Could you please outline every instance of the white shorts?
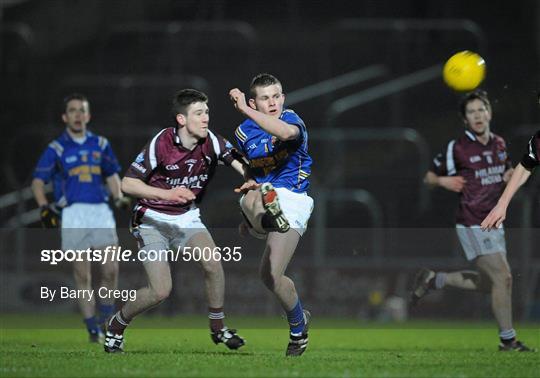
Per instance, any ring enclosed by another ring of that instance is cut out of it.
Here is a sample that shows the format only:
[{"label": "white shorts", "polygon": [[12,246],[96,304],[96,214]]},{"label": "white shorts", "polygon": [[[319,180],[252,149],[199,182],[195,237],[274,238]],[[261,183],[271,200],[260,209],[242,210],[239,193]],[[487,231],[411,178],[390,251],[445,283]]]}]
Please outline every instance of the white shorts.
[{"label": "white shorts", "polygon": [[[298,232],[301,237],[307,228],[307,225],[314,207],[314,200],[304,192],[305,193],[296,193],[285,188],[274,188],[278,196],[280,206],[286,219],[288,220],[290,227]],[[240,199],[240,204],[242,204],[243,195]],[[259,238],[259,235],[255,236]]]},{"label": "white shorts", "polygon": [[72,249],[102,248],[108,246],[114,246],[118,244],[118,239],[116,231],[116,225],[113,213],[107,203],[94,204],[84,203],[76,203],[66,207],[62,211],[62,219],[61,223],[62,247],[63,250]]},{"label": "white shorts", "polygon": [[457,223],[456,229],[459,239],[468,261],[471,261],[482,255],[486,255],[498,253],[506,254],[505,232],[503,227],[497,228],[490,231],[482,231],[480,226],[465,226]]},{"label": "white shorts", "polygon": [[[149,209],[146,210],[141,220],[141,224],[131,230],[138,242],[138,246],[141,251],[139,255],[143,263],[147,262],[145,256],[145,252],[152,251],[165,251],[170,249],[177,250],[183,248],[189,239],[194,235],[201,232],[209,233],[207,229],[200,219],[200,210],[194,207],[186,213],[178,215],[171,215],[159,212]],[[152,261],[165,261],[166,255],[163,255],[163,259],[158,259],[152,258]]]}]

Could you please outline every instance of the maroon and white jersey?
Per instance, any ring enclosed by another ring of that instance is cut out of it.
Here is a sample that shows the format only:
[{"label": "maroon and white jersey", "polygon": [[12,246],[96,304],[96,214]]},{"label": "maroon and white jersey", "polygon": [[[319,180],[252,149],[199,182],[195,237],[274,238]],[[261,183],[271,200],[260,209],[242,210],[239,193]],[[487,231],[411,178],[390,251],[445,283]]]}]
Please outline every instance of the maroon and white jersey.
[{"label": "maroon and white jersey", "polygon": [[488,142],[485,146],[477,140],[474,134],[467,129],[463,136],[449,142],[445,154],[440,154],[433,160],[432,171],[439,176],[463,176],[466,182],[460,196],[459,208],[456,217],[456,222],[466,226],[479,225],[496,204],[504,188],[503,173],[512,166],[506,150],[506,144],[503,138],[495,134],[491,134]]},{"label": "maroon and white jersey", "polygon": [[526,169],[531,170],[535,168],[536,166],[540,165],[540,130],[538,130],[535,135],[533,135],[528,144],[526,154],[522,157],[521,163]]},{"label": "maroon and white jersey", "polygon": [[[230,165],[237,155],[236,151],[228,141],[222,137],[209,131],[206,139],[202,140],[192,151],[183,147],[174,127],[170,127],[162,130],[148,143],[132,163],[125,176],[139,179],[151,186],[164,189],[170,189],[176,187],[182,187],[189,188],[196,196],[195,202],[200,202],[206,187],[212,176],[218,163]],[[183,205],[169,201],[144,199],[139,199],[137,209],[139,213],[149,209],[168,214],[175,215],[183,214],[194,206],[191,202]]]}]

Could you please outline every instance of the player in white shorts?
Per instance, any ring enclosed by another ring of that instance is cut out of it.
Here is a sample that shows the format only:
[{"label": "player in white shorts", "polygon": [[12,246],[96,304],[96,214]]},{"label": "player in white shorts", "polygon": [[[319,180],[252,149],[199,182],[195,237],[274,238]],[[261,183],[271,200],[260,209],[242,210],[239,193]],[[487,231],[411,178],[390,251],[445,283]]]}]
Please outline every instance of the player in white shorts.
[{"label": "player in white shorts", "polygon": [[250,191],[241,198],[240,203],[246,222],[242,227],[258,237],[266,238],[266,246],[261,262],[260,270],[261,278],[267,288],[273,292],[287,315],[290,331],[290,338],[286,351],[286,356],[299,356],[305,351],[308,343],[308,325],[310,313],[303,309],[293,281],[285,275],[285,271],[305,230],[313,208],[313,200],[307,193],[312,161],[308,153],[308,138],[306,126],[302,120],[294,111],[284,108],[284,96],[280,80],[269,74],[264,73],[256,76],[250,86],[251,97],[247,103],[245,94],[236,88],[231,90],[229,94],[237,110],[247,118],[234,132],[241,150],[249,161],[250,171],[259,185],[259,189]]},{"label": "player in white shorts", "polygon": [[469,290],[478,290],[487,291],[491,294],[492,310],[499,329],[499,351],[527,351],[531,350],[517,339],[512,320],[512,279],[511,270],[507,260],[507,254],[503,227],[499,228],[490,233],[482,232],[480,225],[482,221],[494,206],[504,189],[505,183],[509,181],[513,171],[510,159],[508,158],[504,139],[490,131],[491,111],[490,103],[485,92],[479,90],[465,95],[460,103],[460,110],[466,129],[460,137],[448,143],[445,153],[437,156],[434,160],[431,170],[426,174],[425,181],[428,185],[441,187],[459,194],[459,206],[456,218],[456,230],[467,259],[475,265],[476,271],[435,272],[428,269],[418,271],[411,297],[413,305],[431,290],[453,287]]},{"label": "player in white shorts", "polygon": [[97,204],[75,203],[70,206],[63,208],[62,213],[61,231],[62,237],[62,249],[84,249],[91,248],[95,246],[101,247],[110,246],[114,246],[118,244],[118,239],[116,231],[116,224],[113,213],[107,203]]},{"label": "player in white shorts", "polygon": [[[61,136],[50,143],[42,155],[35,170],[32,185],[34,196],[41,209],[42,224],[47,227],[58,227],[61,223],[62,249],[69,250],[103,249],[118,245],[114,216],[108,204],[108,195],[105,185],[114,198],[116,207],[127,207],[129,202],[120,190],[120,180],[118,174],[120,167],[109,142],[104,137],[96,135],[87,130],[87,125],[90,120],[90,108],[87,98],[80,94],[72,94],[64,99],[65,110],[62,118],[66,126],[65,132]],[[96,316],[95,300],[80,297],[78,301],[91,342],[99,342],[103,337],[102,329],[107,319],[114,313],[114,298],[101,298],[98,308],[99,315]],[[76,290],[92,290],[91,261],[74,261],[73,265]],[[101,286],[111,290],[116,289],[118,277],[118,262],[109,260],[104,264],[99,264],[101,271]],[[45,195],[44,186],[49,181],[53,181],[55,204],[49,204]]]},{"label": "player in white shorts", "polygon": [[[136,300],[127,302],[109,321],[104,348],[109,353],[122,352],[124,348],[124,332],[132,319],[152,307],[156,306],[168,297],[172,288],[172,277],[169,263],[172,256],[159,252],[169,250],[195,253],[195,249],[216,251],[216,246],[210,234],[201,220],[197,205],[203,198],[206,188],[218,164],[230,165],[241,174],[246,175],[245,165],[240,161],[241,157],[228,141],[208,129],[209,117],[208,99],[205,94],[193,89],[183,89],[176,94],[172,103],[177,126],[163,129],[146,145],[131,165],[122,181],[122,190],[139,199],[133,214],[132,233],[137,239],[141,257],[148,280],[148,285],[136,291]],[[224,309],[225,279],[221,260],[212,254],[211,258],[192,258],[200,263],[203,271],[205,288],[208,304],[208,313],[211,338],[216,345],[222,343],[230,349],[238,349],[244,345],[244,339],[224,324]],[[237,191],[248,190],[252,184],[247,182]]]}]

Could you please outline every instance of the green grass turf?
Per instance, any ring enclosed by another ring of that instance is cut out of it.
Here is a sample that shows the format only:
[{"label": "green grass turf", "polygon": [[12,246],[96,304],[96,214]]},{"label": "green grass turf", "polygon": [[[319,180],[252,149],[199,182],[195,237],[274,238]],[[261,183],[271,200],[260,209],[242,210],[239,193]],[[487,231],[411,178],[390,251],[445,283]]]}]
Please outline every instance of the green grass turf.
[{"label": "green grass turf", "polygon": [[[308,351],[301,358],[284,358],[284,352],[287,342],[286,322],[278,318],[230,318],[230,326],[239,327],[241,335],[247,339],[247,345],[238,351],[229,351],[222,345],[215,346],[210,340],[204,317],[179,317],[169,318],[145,317],[135,320],[126,334],[126,353],[121,355],[107,355],[98,344],[89,344],[79,319],[75,316],[27,315],[1,315],[0,320],[0,377],[33,376],[163,377],[167,376],[188,377],[388,377],[538,377],[540,370],[540,353],[497,353],[497,339],[494,323],[421,322],[417,321],[400,324],[361,323],[351,320],[325,319],[313,318]],[[518,326],[519,338],[536,347],[540,346],[540,334],[538,323]]]}]

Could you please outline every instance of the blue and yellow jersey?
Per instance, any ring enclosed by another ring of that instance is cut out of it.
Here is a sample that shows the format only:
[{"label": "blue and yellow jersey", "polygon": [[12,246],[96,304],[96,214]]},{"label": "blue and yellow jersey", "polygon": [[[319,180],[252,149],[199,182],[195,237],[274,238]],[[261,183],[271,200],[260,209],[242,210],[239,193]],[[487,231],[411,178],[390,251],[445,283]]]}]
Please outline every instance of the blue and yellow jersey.
[{"label": "blue and yellow jersey", "polygon": [[284,142],[279,140],[268,133],[252,120],[247,118],[236,130],[235,135],[240,149],[249,160],[249,164],[255,179],[258,183],[269,182],[276,188],[285,188],[297,193],[306,192],[309,186],[308,178],[311,173],[312,160],[308,153],[308,135],[306,127],[301,118],[292,110],[287,109],[282,112],[280,119],[289,124],[297,126],[300,131],[297,139]]},{"label": "blue and yellow jersey", "polygon": [[78,143],[71,138],[66,131],[61,136],[50,143],[40,158],[32,177],[42,179],[46,183],[53,181],[55,202],[63,207],[75,203],[102,203],[108,201],[108,194],[104,184],[104,178],[120,172],[121,168],[107,139],[89,132],[86,133],[86,138],[83,143]]}]

